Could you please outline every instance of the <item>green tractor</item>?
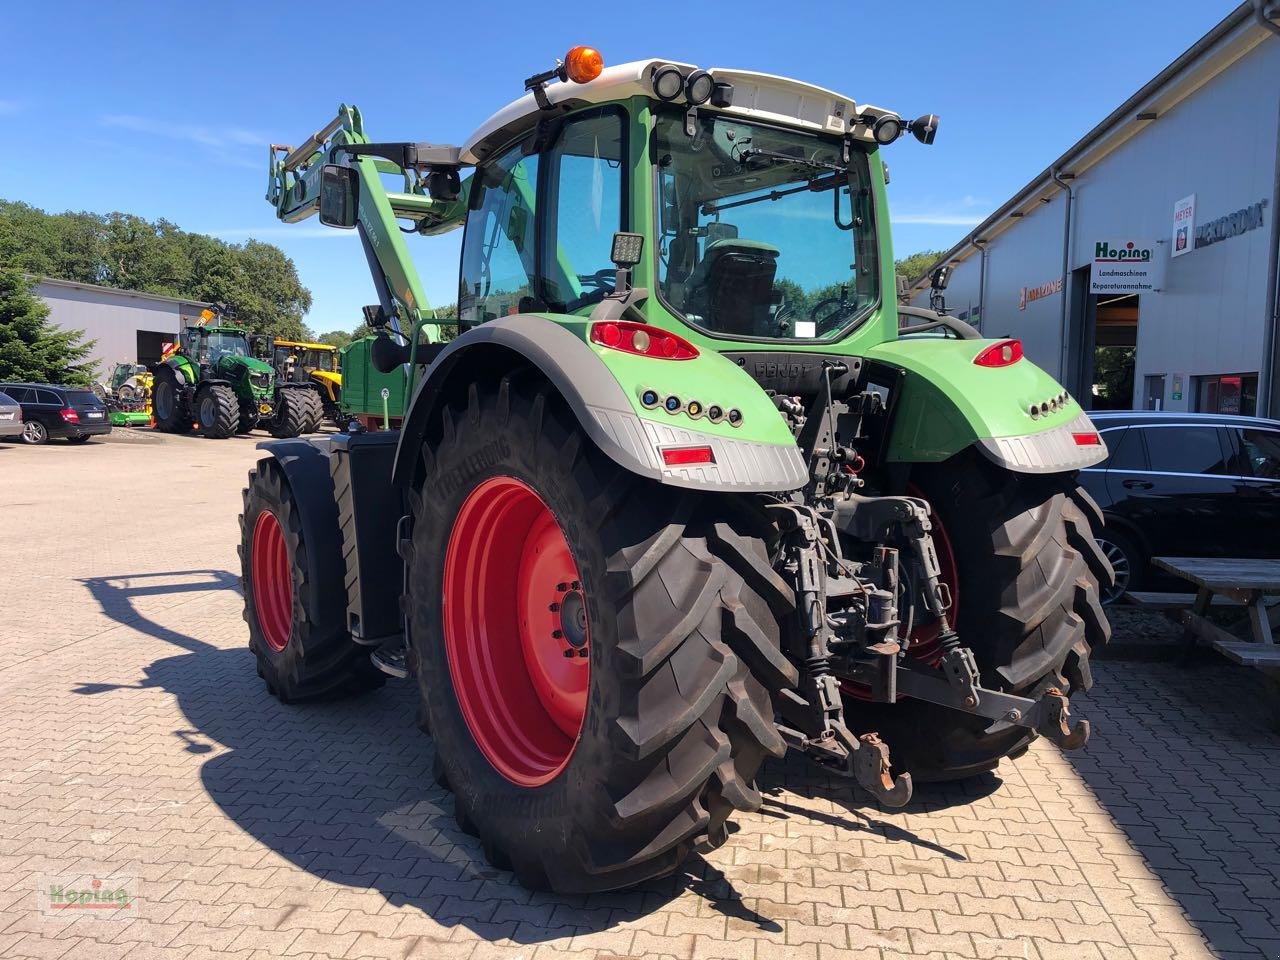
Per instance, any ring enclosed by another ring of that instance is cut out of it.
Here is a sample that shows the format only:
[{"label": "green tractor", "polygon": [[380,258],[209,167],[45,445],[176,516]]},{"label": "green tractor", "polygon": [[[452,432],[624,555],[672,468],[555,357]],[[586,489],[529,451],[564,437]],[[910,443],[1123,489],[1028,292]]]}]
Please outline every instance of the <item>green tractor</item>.
[{"label": "green tractor", "polygon": [[[369,141],[353,106],[296,148],[272,147],[269,200],[285,223],[307,218],[358,231],[379,296],[371,363],[410,381],[401,428],[269,443],[245,490],[240,552],[250,645],[267,688],[284,702],[366,689],[390,677],[414,677],[434,749],[434,778],[453,791],[459,827],[478,837],[486,858],[532,887],[584,892],[623,887],[675,871],[690,853],[725,843],[731,814],[761,806],[756,777],[764,760],[794,748],[890,807],[905,804],[917,782],[971,777],[1023,753],[1038,735],[1066,750],[1084,746],[1089,725],[1069,716],[1069,697],[1090,687],[1090,656],[1110,635],[1098,592],[1113,576],[1092,535],[1098,509],[1075,483],[1075,471],[1104,459],[1105,445],[1078,402],[1008,339],[988,340],[959,325],[949,335],[900,337],[882,151],[906,133],[929,144],[937,127],[793,79],[651,59],[604,69],[595,49],[575,47],[559,66],[526,80],[526,95],[493,115],[461,146]],[[463,228],[458,319],[431,313],[404,238]]]},{"label": "green tractor", "polygon": [[174,350],[155,366],[151,402],[157,430],[174,433],[188,433],[196,426],[206,437],[225,438],[263,426],[276,438],[296,437],[322,416],[318,398],[306,384],[288,384],[278,382],[271,364],[252,356],[247,331],[230,325],[195,325],[184,328]]}]

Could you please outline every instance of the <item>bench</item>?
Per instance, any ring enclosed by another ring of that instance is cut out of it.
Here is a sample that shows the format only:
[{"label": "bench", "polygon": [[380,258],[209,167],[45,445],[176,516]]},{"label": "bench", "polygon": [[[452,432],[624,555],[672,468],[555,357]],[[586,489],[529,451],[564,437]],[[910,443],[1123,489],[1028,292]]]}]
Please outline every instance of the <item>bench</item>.
[{"label": "bench", "polygon": [[[1194,600],[1178,614],[1189,646],[1201,641],[1237,663],[1273,672],[1280,670],[1280,647],[1275,638],[1275,632],[1280,623],[1280,560],[1260,560],[1220,558],[1155,557],[1152,562],[1157,567],[1194,584],[1197,589]],[[1210,622],[1205,616],[1216,600],[1225,600],[1227,604],[1244,606],[1248,616],[1231,627],[1236,633]],[[1176,609],[1172,604],[1164,609]]]}]

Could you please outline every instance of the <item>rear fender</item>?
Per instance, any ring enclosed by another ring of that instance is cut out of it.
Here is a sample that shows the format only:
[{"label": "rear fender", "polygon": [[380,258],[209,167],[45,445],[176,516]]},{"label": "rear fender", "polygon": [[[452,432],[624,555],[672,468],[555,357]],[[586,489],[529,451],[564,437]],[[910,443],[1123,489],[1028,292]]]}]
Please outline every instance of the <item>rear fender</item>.
[{"label": "rear fender", "polygon": [[[754,422],[777,423],[781,444],[734,438],[726,426],[714,433],[690,428],[700,421],[667,417],[667,422],[641,417],[614,369],[582,338],[559,323],[534,315],[517,315],[491,320],[462,334],[437,355],[428,368],[409,405],[394,466],[394,482],[399,485],[411,484],[421,445],[447,399],[467,386],[474,375],[526,364],[539,371],[567,403],[581,426],[599,449],[627,471],[665,484],[711,491],[756,492],[794,490],[807,480],[806,467],[780,418],[760,388],[730,362],[715,354],[680,363],[702,364],[741,379],[741,403]],[[713,467],[666,467],[661,450],[666,445],[709,445],[716,461]],[[672,362],[633,357],[618,351],[620,359],[664,366]],[[699,368],[690,367],[680,370],[687,380],[696,380]]]},{"label": "rear fender", "polygon": [[[887,458],[891,462],[940,462],[973,445],[998,466],[1020,473],[1053,473],[1073,471],[1101,462],[1107,455],[1106,445],[1079,403],[1047,373],[1026,358],[999,368],[978,366],[972,361],[983,350],[1000,340],[955,340],[938,338],[888,341],[867,350],[868,358],[904,371],[895,405]],[[1093,438],[1082,444],[1078,438]]]}]

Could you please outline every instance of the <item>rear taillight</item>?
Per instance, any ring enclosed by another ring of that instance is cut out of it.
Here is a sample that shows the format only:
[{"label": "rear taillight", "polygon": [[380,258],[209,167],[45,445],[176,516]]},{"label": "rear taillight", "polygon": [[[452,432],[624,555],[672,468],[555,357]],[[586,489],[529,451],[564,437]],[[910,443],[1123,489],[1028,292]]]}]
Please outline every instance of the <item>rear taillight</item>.
[{"label": "rear taillight", "polygon": [[985,367],[992,368],[1008,366],[1023,358],[1023,348],[1021,342],[1016,339],[1007,339],[998,342],[982,350],[973,360],[974,364]]},{"label": "rear taillight", "polygon": [[700,353],[692,344],[680,337],[661,328],[632,321],[605,321],[592,324],[590,334],[591,341],[601,346],[638,355],[662,359],[683,360],[696,358]]},{"label": "rear taillight", "polygon": [[679,466],[716,463],[711,446],[695,446],[693,447],[669,447],[662,450],[663,461],[666,466]]},{"label": "rear taillight", "polygon": [[75,424],[79,423],[80,419],[78,413],[74,410],[70,408],[65,408],[60,411],[60,415],[63,420],[68,423]]},{"label": "rear taillight", "polygon": [[1100,434],[1087,432],[1077,432],[1072,434],[1073,439],[1076,445],[1081,446],[1096,446],[1101,445]]}]

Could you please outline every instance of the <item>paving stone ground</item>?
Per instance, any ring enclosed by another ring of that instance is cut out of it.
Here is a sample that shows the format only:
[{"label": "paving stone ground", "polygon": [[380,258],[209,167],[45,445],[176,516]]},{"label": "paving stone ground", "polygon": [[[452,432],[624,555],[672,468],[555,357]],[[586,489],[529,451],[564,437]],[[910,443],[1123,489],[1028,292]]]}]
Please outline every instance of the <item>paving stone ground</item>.
[{"label": "paving stone ground", "polygon": [[[672,878],[629,892],[584,899],[531,894],[488,865],[453,822],[450,798],[429,779],[432,742],[413,727],[414,697],[408,685],[390,686],[354,702],[284,707],[265,693],[247,650],[237,582],[235,518],[253,443],[167,437],[163,442],[27,448],[0,443],[0,594],[7,614],[0,668],[0,958],[534,958],[674,957],[755,960],[929,957],[1099,958],[1280,957],[1280,738],[1268,731],[1263,678],[1210,658],[1192,663],[1105,661],[1095,665],[1096,693],[1076,706],[1095,728],[1088,751],[1069,757],[1042,743],[995,774],[961,785],[922,788],[906,810],[889,813],[798,759],[765,768],[765,808],[742,818],[729,843]],[[41,901],[51,885],[96,876],[135,895],[122,920],[89,910],[54,910]],[[1127,615],[1124,630],[1159,629],[1157,624]]]}]

